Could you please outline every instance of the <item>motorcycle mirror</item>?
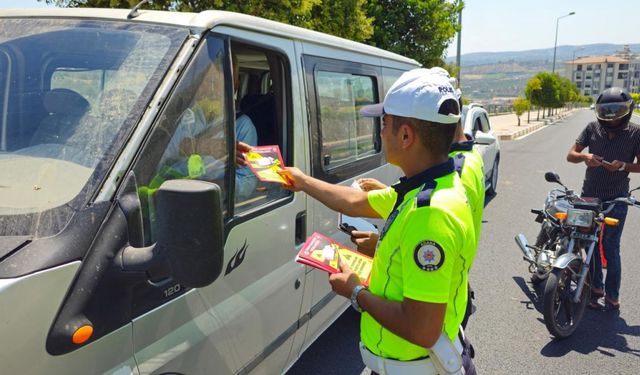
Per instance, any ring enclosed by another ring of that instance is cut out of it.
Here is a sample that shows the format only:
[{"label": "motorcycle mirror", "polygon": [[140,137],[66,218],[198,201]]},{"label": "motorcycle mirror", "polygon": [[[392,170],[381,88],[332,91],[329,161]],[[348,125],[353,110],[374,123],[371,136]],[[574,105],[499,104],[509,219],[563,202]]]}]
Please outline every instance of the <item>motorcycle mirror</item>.
[{"label": "motorcycle mirror", "polygon": [[546,172],[545,175],[545,180],[548,182],[560,183],[560,179],[557,173],[553,172]]},{"label": "motorcycle mirror", "polygon": [[515,236],[515,241],[522,252],[524,254],[524,258],[532,262],[534,261],[533,255],[532,254],[528,247],[528,242],[524,234],[519,234]]},{"label": "motorcycle mirror", "polygon": [[635,191],[640,190],[640,186],[637,187],[629,191],[629,195],[631,195],[631,193]]},{"label": "motorcycle mirror", "polygon": [[554,172],[546,172],[545,175],[545,180],[548,182],[556,183],[566,188],[566,186],[562,184],[562,183],[558,174]]}]

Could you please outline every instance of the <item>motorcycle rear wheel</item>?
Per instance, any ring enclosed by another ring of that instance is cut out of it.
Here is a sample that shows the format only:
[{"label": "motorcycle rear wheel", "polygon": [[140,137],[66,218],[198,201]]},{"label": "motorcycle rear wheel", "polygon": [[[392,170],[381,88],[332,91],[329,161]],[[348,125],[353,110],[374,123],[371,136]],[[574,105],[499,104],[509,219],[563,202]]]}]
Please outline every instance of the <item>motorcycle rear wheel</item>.
[{"label": "motorcycle rear wheel", "polygon": [[572,335],[578,327],[583,316],[590,297],[589,274],[588,274],[578,303],[574,303],[572,299],[576,290],[579,274],[582,264],[581,260],[577,259],[571,262],[565,269],[552,269],[547,280],[543,297],[543,309],[545,325],[550,333],[558,339],[563,339]]}]

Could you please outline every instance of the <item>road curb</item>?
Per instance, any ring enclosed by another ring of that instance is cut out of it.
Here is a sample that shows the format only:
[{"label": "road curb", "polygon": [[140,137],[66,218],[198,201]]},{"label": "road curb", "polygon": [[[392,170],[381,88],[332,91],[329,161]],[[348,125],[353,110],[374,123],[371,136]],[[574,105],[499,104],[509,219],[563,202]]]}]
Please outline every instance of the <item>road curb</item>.
[{"label": "road curb", "polygon": [[532,125],[530,125],[525,128],[520,129],[512,132],[500,134],[499,136],[499,140],[512,140],[520,137],[541,128],[547,125],[546,121],[543,123]]},{"label": "road curb", "polygon": [[502,133],[498,135],[499,140],[511,140],[516,139],[525,135],[541,128],[548,125],[553,125],[558,121],[564,119],[572,113],[567,113],[553,117],[547,118],[543,120],[538,124],[530,125],[526,127],[512,131]]}]

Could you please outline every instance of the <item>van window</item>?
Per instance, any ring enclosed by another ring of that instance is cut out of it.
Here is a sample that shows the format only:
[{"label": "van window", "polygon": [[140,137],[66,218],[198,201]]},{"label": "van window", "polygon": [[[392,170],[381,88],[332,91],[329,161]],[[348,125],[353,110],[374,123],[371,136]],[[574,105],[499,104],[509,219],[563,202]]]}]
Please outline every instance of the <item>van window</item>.
[{"label": "van window", "polygon": [[311,174],[315,177],[331,182],[343,181],[385,164],[381,151],[380,128],[380,118],[362,118],[359,113],[362,106],[379,102],[382,89],[381,68],[356,62],[310,56],[304,56],[307,97],[309,101],[311,152]]},{"label": "van window", "polygon": [[231,139],[228,133],[231,110],[230,99],[233,95],[225,89],[225,81],[231,80],[224,40],[209,37],[203,42],[162,111],[159,120],[134,167],[145,225],[145,242],[152,243],[155,239],[155,193],[164,181],[172,179],[197,179],[216,183],[222,188],[224,200],[228,201],[230,166],[229,159]]},{"label": "van window", "polygon": [[491,129],[490,128],[490,124],[488,119],[485,113],[481,113],[480,117],[481,123],[481,128],[482,132],[488,133]]},{"label": "van window", "polygon": [[[231,45],[232,57],[237,60],[233,62],[237,71],[237,80],[235,96],[236,140],[255,146],[279,145],[285,164],[290,165],[288,157],[288,148],[283,133],[287,128],[286,124],[290,99],[286,99],[290,91],[285,81],[285,77],[289,76],[287,59],[279,53],[265,48],[232,41]],[[247,166],[236,169],[235,205],[233,214],[239,214],[291,195],[289,191],[282,189],[280,184],[260,182]]]},{"label": "van window", "polygon": [[[287,155],[282,135],[283,111],[278,109],[283,105],[284,87],[282,80],[285,67],[282,59],[267,51],[235,43],[231,44],[231,57],[226,53],[225,40],[210,34],[199,48],[167,103],[135,168],[143,210],[148,229],[145,238],[154,239],[154,194],[163,182],[169,179],[196,179],[217,183],[222,189],[226,217],[231,217],[292,194],[275,183],[260,183],[248,166],[235,166],[235,160],[232,156],[235,148],[234,139],[252,145],[280,145],[283,155]],[[281,79],[272,79],[268,88],[263,82],[268,72]]]},{"label": "van window", "polygon": [[361,106],[375,103],[373,78],[369,77],[346,73],[318,71],[316,78],[318,97],[320,126],[322,134],[322,151],[324,167],[328,170],[347,164],[373,154],[377,152],[376,141],[379,136],[375,130],[375,119],[360,116],[359,111]]},{"label": "van window", "polygon": [[406,71],[397,69],[389,68],[384,68],[383,70],[383,74],[384,92],[382,96],[383,99],[384,97],[395,81]]}]

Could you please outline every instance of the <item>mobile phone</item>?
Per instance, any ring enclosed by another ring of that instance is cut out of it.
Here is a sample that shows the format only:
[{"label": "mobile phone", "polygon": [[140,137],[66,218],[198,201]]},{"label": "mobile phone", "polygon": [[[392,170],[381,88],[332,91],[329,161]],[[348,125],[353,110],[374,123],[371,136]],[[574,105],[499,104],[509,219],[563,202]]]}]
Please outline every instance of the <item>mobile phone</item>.
[{"label": "mobile phone", "polygon": [[602,158],[601,163],[608,165],[612,165],[613,164],[609,162],[603,159]]},{"label": "mobile phone", "polygon": [[338,229],[351,236],[353,231],[357,230],[357,228],[346,223],[341,223],[338,227]]}]

